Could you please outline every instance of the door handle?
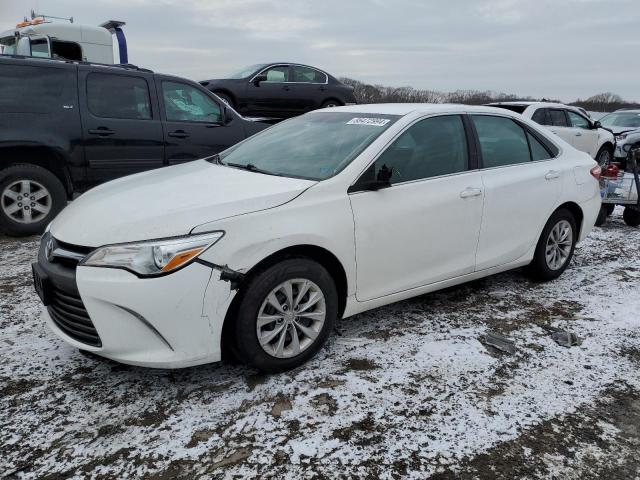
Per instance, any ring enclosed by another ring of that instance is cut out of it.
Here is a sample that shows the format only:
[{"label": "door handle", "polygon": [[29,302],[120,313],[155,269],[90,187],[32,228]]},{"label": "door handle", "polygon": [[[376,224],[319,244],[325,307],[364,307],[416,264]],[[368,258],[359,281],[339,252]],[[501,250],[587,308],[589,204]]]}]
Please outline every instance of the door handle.
[{"label": "door handle", "polygon": [[291,90],[290,86],[286,85],[285,85],[281,88],[283,88],[283,90],[287,91]]},{"label": "door handle", "polygon": [[327,89],[327,87],[325,86],[321,86],[320,85],[319,90],[324,91],[328,90]]},{"label": "door handle", "polygon": [[582,133],[580,132],[578,132],[574,135],[577,136],[582,136]]},{"label": "door handle", "polygon": [[559,178],[560,174],[560,172],[559,171],[551,170],[545,174],[545,178],[546,180],[550,180]]},{"label": "door handle", "polygon": [[168,136],[178,138],[188,138],[190,135],[186,132],[183,130],[178,130],[176,131],[170,132],[169,131]]},{"label": "door handle", "polygon": [[478,188],[472,188],[470,187],[460,192],[460,198],[467,198],[479,196],[482,194],[482,190]]},{"label": "door handle", "polygon": [[107,128],[108,127],[99,127],[95,129],[89,129],[88,132],[89,134],[103,136],[109,136],[115,134],[116,132]]}]

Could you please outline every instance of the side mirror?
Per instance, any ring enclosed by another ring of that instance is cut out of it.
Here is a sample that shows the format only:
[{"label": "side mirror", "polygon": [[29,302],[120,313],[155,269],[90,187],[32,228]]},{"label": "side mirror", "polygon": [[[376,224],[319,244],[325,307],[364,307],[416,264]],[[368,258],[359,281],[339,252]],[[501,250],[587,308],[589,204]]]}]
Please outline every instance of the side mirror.
[{"label": "side mirror", "polygon": [[253,82],[256,87],[262,82],[267,81],[267,75],[265,74],[260,74],[255,77],[254,78]]},{"label": "side mirror", "polygon": [[602,125],[600,121],[594,121],[593,124],[593,128],[595,129],[602,128]]},{"label": "side mirror", "polygon": [[222,115],[223,123],[224,125],[229,124],[232,120],[233,122],[234,117],[231,111],[225,106],[223,109]]}]

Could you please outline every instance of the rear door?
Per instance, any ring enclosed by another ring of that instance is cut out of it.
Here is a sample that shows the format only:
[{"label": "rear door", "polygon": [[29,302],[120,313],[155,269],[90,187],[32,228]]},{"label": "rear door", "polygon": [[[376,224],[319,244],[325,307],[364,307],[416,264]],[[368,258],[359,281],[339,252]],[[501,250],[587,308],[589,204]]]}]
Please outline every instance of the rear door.
[{"label": "rear door", "polygon": [[247,100],[249,116],[285,117],[293,115],[296,111],[294,94],[295,90],[295,84],[290,81],[291,74],[289,65],[283,64],[268,67],[258,74],[267,76],[267,80],[257,83],[251,80],[247,87]]},{"label": "rear door", "polygon": [[292,65],[291,69],[292,75],[291,79],[295,88],[292,94],[294,101],[294,109],[299,113],[304,113],[319,108],[328,95],[328,75],[314,68],[296,65]]},{"label": "rear door", "polygon": [[164,125],[165,154],[169,165],[181,163],[209,156],[219,152],[238,142],[244,138],[244,133],[238,118],[225,125],[223,121],[223,107],[211,93],[204,89],[189,83],[170,78],[155,77],[161,103]]},{"label": "rear door", "polygon": [[79,90],[85,155],[88,167],[88,178],[90,183],[98,183],[122,176],[164,166],[163,133],[156,96],[151,94],[155,88],[152,74],[127,70],[121,72],[97,71],[87,66],[81,66],[79,73]]},{"label": "rear door", "polygon": [[536,243],[544,225],[555,206],[560,193],[564,173],[561,163],[531,129],[525,128],[511,118],[492,115],[478,115],[471,116],[477,133],[481,157],[481,171],[484,188],[484,203],[481,229],[476,260],[476,270],[482,270],[516,261],[528,252]]},{"label": "rear door", "polygon": [[557,108],[550,108],[548,111],[550,122],[549,129],[565,141],[576,148],[576,138],[574,130],[571,125],[565,110]]}]

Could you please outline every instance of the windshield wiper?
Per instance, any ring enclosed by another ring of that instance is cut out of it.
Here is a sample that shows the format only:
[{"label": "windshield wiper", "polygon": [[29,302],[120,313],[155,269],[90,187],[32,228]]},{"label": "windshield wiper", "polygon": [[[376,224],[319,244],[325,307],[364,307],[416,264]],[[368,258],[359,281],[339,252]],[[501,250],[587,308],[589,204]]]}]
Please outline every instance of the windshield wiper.
[{"label": "windshield wiper", "polygon": [[235,168],[241,169],[253,172],[270,175],[277,176],[284,176],[284,175],[266,170],[264,170],[251,163],[246,164],[226,163],[220,161],[220,164]]}]

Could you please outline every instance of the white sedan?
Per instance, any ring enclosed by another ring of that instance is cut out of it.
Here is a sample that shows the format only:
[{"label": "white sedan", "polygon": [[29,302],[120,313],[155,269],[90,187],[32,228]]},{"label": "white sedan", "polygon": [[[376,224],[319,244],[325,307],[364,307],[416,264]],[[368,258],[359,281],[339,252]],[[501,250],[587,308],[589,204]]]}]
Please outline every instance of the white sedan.
[{"label": "white sedan", "polygon": [[173,368],[218,361],[227,353],[258,369],[275,373],[298,366],[314,355],[325,342],[335,321],[376,307],[522,266],[538,280],[556,279],[569,265],[577,242],[589,235],[600,207],[598,164],[543,128],[517,114],[502,109],[454,105],[390,104],[341,107],[312,112],[276,125],[212,158],[122,178],[95,188],[74,201],[53,222],[42,240],[37,263],[33,265],[36,288],[45,305],[44,318],[54,332],[69,344],[124,363]]},{"label": "white sedan", "polygon": [[601,165],[606,165],[613,159],[615,142],[613,133],[604,129],[599,121],[594,121],[584,114],[584,110],[579,108],[557,103],[545,102],[502,102],[489,105],[510,110],[519,113],[541,125],[547,126],[550,130],[575,148],[587,153]]}]

